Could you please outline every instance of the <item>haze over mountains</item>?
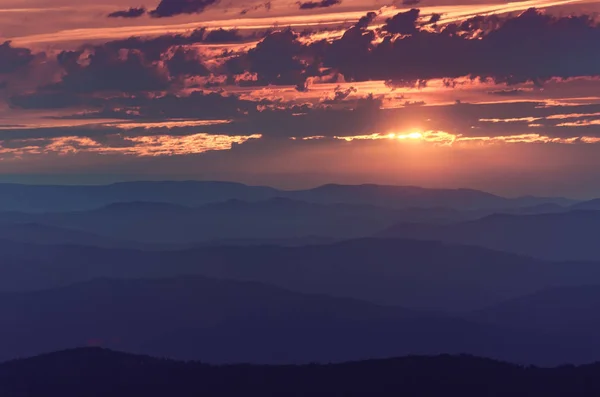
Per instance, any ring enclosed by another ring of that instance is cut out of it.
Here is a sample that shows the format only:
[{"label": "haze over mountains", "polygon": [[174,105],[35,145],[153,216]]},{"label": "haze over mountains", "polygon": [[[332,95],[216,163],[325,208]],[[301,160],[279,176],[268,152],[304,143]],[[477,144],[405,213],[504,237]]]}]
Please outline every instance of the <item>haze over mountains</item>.
[{"label": "haze over mountains", "polygon": [[47,246],[5,242],[0,245],[0,291],[21,291],[62,286],[99,277],[167,277],[191,274],[227,279],[262,282],[301,292],[326,294],[367,300],[378,304],[397,305],[410,308],[456,311],[472,310],[548,287],[600,283],[600,267],[595,263],[580,263],[574,262],[552,263],[476,247],[447,245],[435,242],[422,242],[410,240],[362,239],[337,243],[293,247],[271,246],[220,246],[156,252],[126,249],[107,249],[79,246]]},{"label": "haze over mountains", "polygon": [[[295,293],[260,284],[217,280],[189,276],[171,279],[137,280],[118,280],[102,279],[51,290],[0,295],[0,316],[3,320],[0,335],[0,360],[67,348],[73,346],[98,345],[174,358],[191,359],[201,356],[205,362],[218,363],[249,362],[279,364],[341,361],[412,354],[460,353],[465,352],[520,361],[534,358],[539,362],[557,364],[564,356],[548,354],[542,346],[543,340],[524,332],[520,334],[460,319],[371,304],[355,300]],[[587,360],[597,351],[590,351],[587,355],[571,356],[571,360]],[[504,337],[511,337],[513,348],[508,350],[502,342]]]},{"label": "haze over mountains", "polygon": [[322,204],[352,204],[373,205],[392,208],[427,207],[442,207],[458,209],[495,209],[525,207],[545,203],[568,205],[575,201],[564,198],[540,198],[534,197],[506,198],[480,191],[468,189],[431,189],[409,186],[356,185],[326,185],[309,190],[283,191],[268,187],[243,185],[238,183],[222,182],[206,182],[189,181],[185,182],[127,182],[108,185],[70,186],[0,184],[0,209],[8,211],[39,212],[89,210],[120,202],[160,202],[191,206],[196,206],[235,199],[245,201],[258,201],[276,198],[285,198]]},{"label": "haze over mountains", "polygon": [[[20,242],[67,243],[107,247],[156,248],[183,247],[195,244],[226,244],[228,240],[250,244],[272,243],[287,245],[301,245],[307,241],[322,242],[372,236],[436,239],[444,240],[444,235],[429,234],[421,229],[403,229],[403,224],[448,224],[479,219],[498,212],[517,215],[559,213],[569,212],[572,199],[527,197],[510,199],[468,189],[448,190],[369,185],[350,186],[328,185],[306,191],[279,191],[274,189],[219,182],[140,182],[100,186],[46,186],[0,185],[0,237]],[[461,240],[457,234],[454,238],[463,243],[477,244],[469,235]],[[510,248],[482,243],[483,246],[521,252]],[[580,258],[563,256],[559,259]],[[515,217],[520,220],[533,218]],[[77,237],[76,232],[85,232]]]},{"label": "haze over mountains", "polygon": [[600,261],[600,252],[598,245],[597,232],[600,228],[600,211],[589,211],[576,210],[567,212],[529,215],[495,214],[474,220],[445,225],[409,224],[401,223],[375,235],[384,238],[406,238],[441,241],[450,243],[469,244],[531,256],[549,260],[579,260]]},{"label": "haze over mountains", "polygon": [[42,186],[0,185],[0,245],[0,361],[70,348],[97,345],[130,352],[215,363],[246,362],[280,364],[358,360],[415,354],[466,353],[525,364],[552,365],[595,362],[600,356],[594,337],[600,332],[596,311],[600,306],[600,253],[595,235],[600,223],[595,201],[581,202],[558,198],[505,198],[468,189],[446,190],[367,185],[357,186],[328,185],[310,190],[289,192],[268,188],[216,182],[144,182],[99,186]]}]

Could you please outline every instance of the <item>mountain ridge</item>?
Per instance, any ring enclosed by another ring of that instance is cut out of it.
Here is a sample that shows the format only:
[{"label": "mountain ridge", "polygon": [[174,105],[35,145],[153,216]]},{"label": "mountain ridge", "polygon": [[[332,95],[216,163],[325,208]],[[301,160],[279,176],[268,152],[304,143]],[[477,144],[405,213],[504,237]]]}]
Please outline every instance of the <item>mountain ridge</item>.
[{"label": "mountain ridge", "polygon": [[264,186],[254,186],[231,182],[205,181],[139,181],[137,182],[123,182],[107,185],[36,185],[0,184],[0,210],[11,210],[31,212],[89,210],[115,202],[126,201],[163,201],[181,205],[192,206],[227,200],[234,198],[251,201],[262,200],[274,197],[294,198],[319,203],[379,204],[393,208],[404,208],[421,205],[427,207],[445,205],[458,209],[508,208],[533,205],[541,203],[555,203],[564,205],[575,201],[563,198],[508,198],[472,189],[438,189],[409,186],[377,185],[372,184],[354,185],[329,184],[310,189],[298,190],[281,190]]},{"label": "mountain ridge", "polygon": [[519,397],[534,396],[561,397],[568,394],[589,397],[600,395],[600,364],[548,368],[524,367],[499,361],[466,355],[415,356],[361,361],[327,365],[275,366],[237,365],[213,366],[198,362],[182,362],[95,348],[83,348],[56,352],[0,364],[0,393],[7,397],[25,396],[46,397],[79,397],[83,395],[97,397],[109,395],[116,397],[162,397],[166,396],[191,397],[202,395],[229,397],[242,395],[281,396],[321,396],[326,395],[371,396],[375,394],[384,397],[401,395],[431,397],[446,395],[503,397],[508,395]]}]

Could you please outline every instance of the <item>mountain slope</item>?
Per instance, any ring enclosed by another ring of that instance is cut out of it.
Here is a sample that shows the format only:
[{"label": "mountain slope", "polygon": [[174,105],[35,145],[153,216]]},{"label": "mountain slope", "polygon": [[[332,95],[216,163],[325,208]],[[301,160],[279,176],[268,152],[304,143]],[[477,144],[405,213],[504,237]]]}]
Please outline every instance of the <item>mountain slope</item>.
[{"label": "mountain slope", "polygon": [[435,222],[462,218],[463,214],[449,209],[424,210],[420,209],[395,210],[375,206],[344,204],[316,204],[287,199],[276,198],[268,200],[253,202],[234,200],[192,208],[173,204],[144,202],[114,203],[96,210],[39,214],[8,212],[0,212],[0,224],[35,223],[55,227],[76,230],[122,240],[133,240],[146,243],[177,244],[188,244],[219,240],[272,239],[300,239],[310,236],[320,236],[326,238],[352,238],[368,236],[401,220],[410,221]]},{"label": "mountain slope", "polygon": [[291,191],[284,191],[266,187],[245,185],[237,183],[223,182],[184,181],[182,182],[129,182],[98,186],[44,186],[9,184],[0,184],[0,210],[7,211],[41,212],[88,210],[98,208],[112,203],[142,201],[163,202],[187,206],[195,206],[234,199],[246,201],[257,201],[280,197],[324,204],[349,204],[372,205],[394,208],[427,207],[446,207],[463,210],[472,209],[497,209],[533,206],[544,203],[553,203],[561,205],[572,204],[572,200],[561,198],[546,198],[526,197],[510,199],[471,189],[431,189],[409,186],[354,185],[325,185],[314,189]]},{"label": "mountain slope", "polygon": [[503,302],[473,313],[469,318],[492,324],[502,325],[506,327],[531,330],[542,333],[559,335],[563,337],[565,341],[575,338],[586,338],[591,341],[595,341],[600,331],[600,285],[588,285],[586,286],[551,288],[542,290],[529,295]]},{"label": "mountain slope", "polygon": [[600,211],[572,211],[563,213],[527,215],[519,215],[497,214],[472,221],[446,225],[399,224],[377,234],[378,237],[397,238],[407,238],[442,241],[451,243],[470,244],[551,260],[600,260],[600,250],[597,243],[597,230],[600,230]]},{"label": "mountain slope", "polygon": [[[117,280],[101,279],[51,290],[0,294],[0,361],[57,350],[88,345],[100,345],[130,351],[183,359],[198,359],[214,363],[235,362],[275,363],[327,362],[410,354],[471,353],[525,362],[555,362],[567,358],[580,361],[587,359],[590,355],[547,354],[542,344],[548,341],[526,333],[515,333],[462,320],[376,305],[354,300],[296,293],[261,284],[208,279],[188,276],[168,279]],[[511,340],[512,348],[503,346],[506,339]]]},{"label": "mountain slope", "polygon": [[515,198],[506,198],[485,192],[472,189],[432,189],[413,186],[397,186],[368,184],[362,185],[348,185],[328,184],[313,189],[290,192],[291,197],[311,202],[326,203],[337,203],[372,204],[392,208],[422,207],[420,208],[444,207],[462,210],[508,209],[522,207],[529,207],[544,204],[553,204],[564,205],[573,204],[572,200],[561,198],[549,198],[528,196]]},{"label": "mountain slope", "polygon": [[62,228],[48,225],[32,223],[18,223],[16,224],[0,224],[0,239],[17,242],[28,243],[35,243],[49,245],[77,245],[103,247],[107,248],[134,247],[142,247],[142,245],[131,241],[117,239],[77,230]]},{"label": "mountain slope", "polygon": [[551,263],[475,247],[446,245],[434,242],[403,240],[366,239],[299,247],[255,246],[237,247],[205,247],[186,250],[153,252],[73,246],[46,246],[0,242],[0,291],[17,291],[61,286],[98,277],[169,277],[179,275],[196,274],[219,278],[262,282],[301,292],[326,294],[406,307],[452,311],[474,310],[551,286],[572,286],[600,282],[600,266],[596,263]]},{"label": "mountain slope", "polygon": [[191,206],[227,200],[233,198],[250,201],[267,199],[278,195],[278,191],[272,188],[256,186],[249,186],[237,183],[223,182],[200,182],[192,181],[172,182],[129,182],[106,185],[81,186],[69,185],[34,185],[0,184],[0,209],[7,211],[40,212],[89,210],[119,202],[132,202],[139,201],[162,202]]},{"label": "mountain slope", "polygon": [[534,396],[559,397],[570,395],[592,397],[600,394],[600,369],[598,365],[574,367],[545,368],[523,367],[470,356],[411,357],[355,362],[331,365],[285,366],[255,366],[241,365],[217,367],[195,362],[187,363],[121,353],[95,348],[88,348],[58,352],[0,365],[0,394],[6,397],[79,397],[83,395],[93,397],[109,396],[116,397],[192,397],[203,395],[230,397],[243,395],[258,396],[316,396],[333,395],[356,396],[410,396],[433,397],[452,395],[467,397]]}]

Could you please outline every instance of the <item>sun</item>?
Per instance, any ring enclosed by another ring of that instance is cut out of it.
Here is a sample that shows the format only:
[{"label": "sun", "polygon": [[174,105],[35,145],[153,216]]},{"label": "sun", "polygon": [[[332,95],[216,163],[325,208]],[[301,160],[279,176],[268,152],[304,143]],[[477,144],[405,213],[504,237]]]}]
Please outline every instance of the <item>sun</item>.
[{"label": "sun", "polygon": [[403,134],[399,134],[393,133],[388,134],[388,138],[392,139],[405,140],[419,140],[423,138],[423,134],[421,132],[417,131],[413,131],[413,132]]}]

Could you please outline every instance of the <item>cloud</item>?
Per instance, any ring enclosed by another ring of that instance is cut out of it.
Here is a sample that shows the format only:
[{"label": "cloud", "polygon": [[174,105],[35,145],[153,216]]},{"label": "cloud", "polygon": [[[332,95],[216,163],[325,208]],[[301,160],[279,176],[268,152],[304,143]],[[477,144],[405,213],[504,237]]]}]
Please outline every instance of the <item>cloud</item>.
[{"label": "cloud", "polygon": [[157,18],[168,17],[184,14],[191,14],[202,13],[206,8],[219,2],[219,0],[161,0],[156,9],[151,11],[150,10],[150,15]]},{"label": "cloud", "polygon": [[271,1],[267,1],[267,2],[259,4],[249,8],[246,8],[241,11],[240,12],[241,15],[245,15],[250,12],[258,10],[262,8],[263,8],[267,11],[270,11],[272,5]]},{"label": "cloud", "polygon": [[51,109],[84,108],[91,108],[100,107],[103,102],[101,99],[85,97],[75,93],[46,89],[42,89],[32,93],[25,93],[13,95],[9,99],[10,106],[14,108],[29,109]]},{"label": "cloud", "polygon": [[332,98],[325,99],[322,103],[329,104],[333,104],[340,103],[344,101],[352,94],[357,92],[358,91],[355,87],[351,86],[345,89],[344,90],[341,86],[337,86],[334,91],[334,94]]},{"label": "cloud", "polygon": [[516,89],[506,89],[491,91],[487,93],[491,95],[504,96],[518,96],[523,94],[527,92],[523,89],[519,89],[515,88]]},{"label": "cloud", "polygon": [[417,5],[422,1],[420,0],[402,0],[402,4],[406,6],[413,6]]},{"label": "cloud", "polygon": [[419,30],[416,23],[419,17],[420,11],[417,9],[412,9],[406,12],[399,13],[392,17],[387,19],[385,24],[382,29],[392,34],[400,34],[407,35],[414,34]]},{"label": "cloud", "polygon": [[143,136],[130,136],[123,134],[114,134],[96,138],[70,136],[46,139],[23,139],[11,141],[0,141],[0,160],[8,155],[15,156],[59,154],[63,155],[87,153],[92,153],[105,155],[116,154],[141,157],[171,156],[197,154],[212,151],[230,150],[234,145],[238,145],[253,139],[261,139],[260,135],[237,136],[219,135],[214,135],[203,133],[181,136],[163,135]]},{"label": "cloud", "polygon": [[77,93],[86,93],[108,91],[126,92],[155,91],[167,89],[169,82],[169,77],[165,70],[155,63],[148,62],[140,51],[134,50],[129,50],[122,52],[115,52],[103,47],[98,47],[91,55],[81,51],[73,52],[64,52],[59,55],[59,62],[66,73],[60,82],[47,88]]},{"label": "cloud", "polygon": [[5,74],[12,73],[28,65],[33,61],[34,57],[30,49],[22,48],[16,48],[12,46],[10,41],[6,41],[0,45],[0,74]]},{"label": "cloud", "polygon": [[[378,14],[370,12],[340,34],[320,31],[296,33],[291,29],[247,34],[242,31],[223,29],[209,30],[200,28],[185,34],[167,35],[147,39],[135,38],[113,41],[100,45],[87,45],[75,51],[64,51],[55,59],[62,70],[51,75],[59,82],[44,85],[34,93],[18,93],[11,84],[12,106],[26,108],[98,107],[97,97],[127,96],[153,93],[157,95],[180,92],[184,88],[222,88],[255,97],[262,95],[256,88],[270,85],[295,87],[300,91],[316,91],[320,82],[345,82],[357,87],[360,82],[385,81],[388,87],[407,87],[428,90],[427,80],[444,79],[450,82],[466,76],[473,80],[503,84],[530,82],[537,84],[573,77],[600,74],[600,59],[589,49],[600,40],[600,28],[590,17],[557,17],[546,15],[536,10],[529,10],[517,16],[477,16],[464,21],[437,26],[429,26],[430,17],[421,15],[418,9],[410,9],[388,18],[380,28],[369,27]],[[6,42],[1,49],[8,54],[1,60],[15,59],[27,64],[33,55],[27,49],[14,49]],[[507,88],[507,92],[490,92],[490,95],[517,95]],[[402,100],[418,101],[428,98],[413,97]],[[322,95],[314,95],[313,104],[322,99]],[[222,43],[239,45],[214,46]],[[290,100],[290,91],[284,94]]]},{"label": "cloud", "polygon": [[245,39],[240,35],[238,31],[234,29],[226,29],[220,28],[213,30],[209,31],[204,38],[204,42],[213,44],[220,43],[227,43],[240,42]]},{"label": "cloud", "polygon": [[432,14],[428,22],[430,24],[436,24],[441,20],[442,16],[441,14],[437,13],[432,13]]},{"label": "cloud", "polygon": [[298,40],[299,35],[289,29],[269,34],[252,49],[247,52],[227,61],[226,67],[231,74],[241,74],[245,72],[256,73],[259,82],[265,85],[272,84],[292,85],[303,86],[308,76],[318,74],[302,59],[303,52],[309,49]]},{"label": "cloud", "polygon": [[600,59],[589,49],[600,40],[600,27],[589,17],[552,17],[532,8],[518,16],[501,18],[497,16],[476,17],[460,23],[443,26],[434,31],[423,30],[419,9],[399,13],[387,20],[377,41],[374,32],[361,30],[356,26],[348,30],[341,38],[328,43],[320,43],[313,46],[314,58],[322,60],[320,67],[340,72],[349,81],[388,80],[424,80],[467,76],[493,79],[497,83],[515,84],[529,81],[540,85],[554,77],[563,78],[600,75]]},{"label": "cloud", "polygon": [[[98,111],[85,113],[84,117],[92,119],[125,119],[134,120],[138,119],[151,120],[192,119],[238,119],[256,113],[261,106],[271,105],[273,102],[265,99],[256,101],[243,99],[235,95],[223,95],[219,93],[198,90],[186,95],[167,94],[163,95],[145,95],[121,96],[102,99],[96,99],[89,104],[102,109]],[[20,104],[31,104],[32,98],[26,103],[23,99]]]},{"label": "cloud", "polygon": [[319,8],[325,8],[340,4],[341,4],[341,0],[322,0],[320,1],[316,1],[298,2],[297,4],[299,5],[299,9],[304,10],[314,9]]},{"label": "cloud", "polygon": [[187,49],[183,47],[178,47],[170,59],[165,62],[170,75],[173,77],[186,76],[206,76],[210,74],[210,72],[202,62],[197,51],[193,49]]},{"label": "cloud", "polygon": [[145,7],[133,8],[133,7],[126,10],[117,11],[113,12],[108,15],[109,18],[137,18],[142,16],[146,13],[146,9]]},{"label": "cloud", "polygon": [[360,29],[366,29],[372,21],[376,18],[377,14],[376,13],[371,11],[366,14],[360,18],[357,22],[354,27]]}]

